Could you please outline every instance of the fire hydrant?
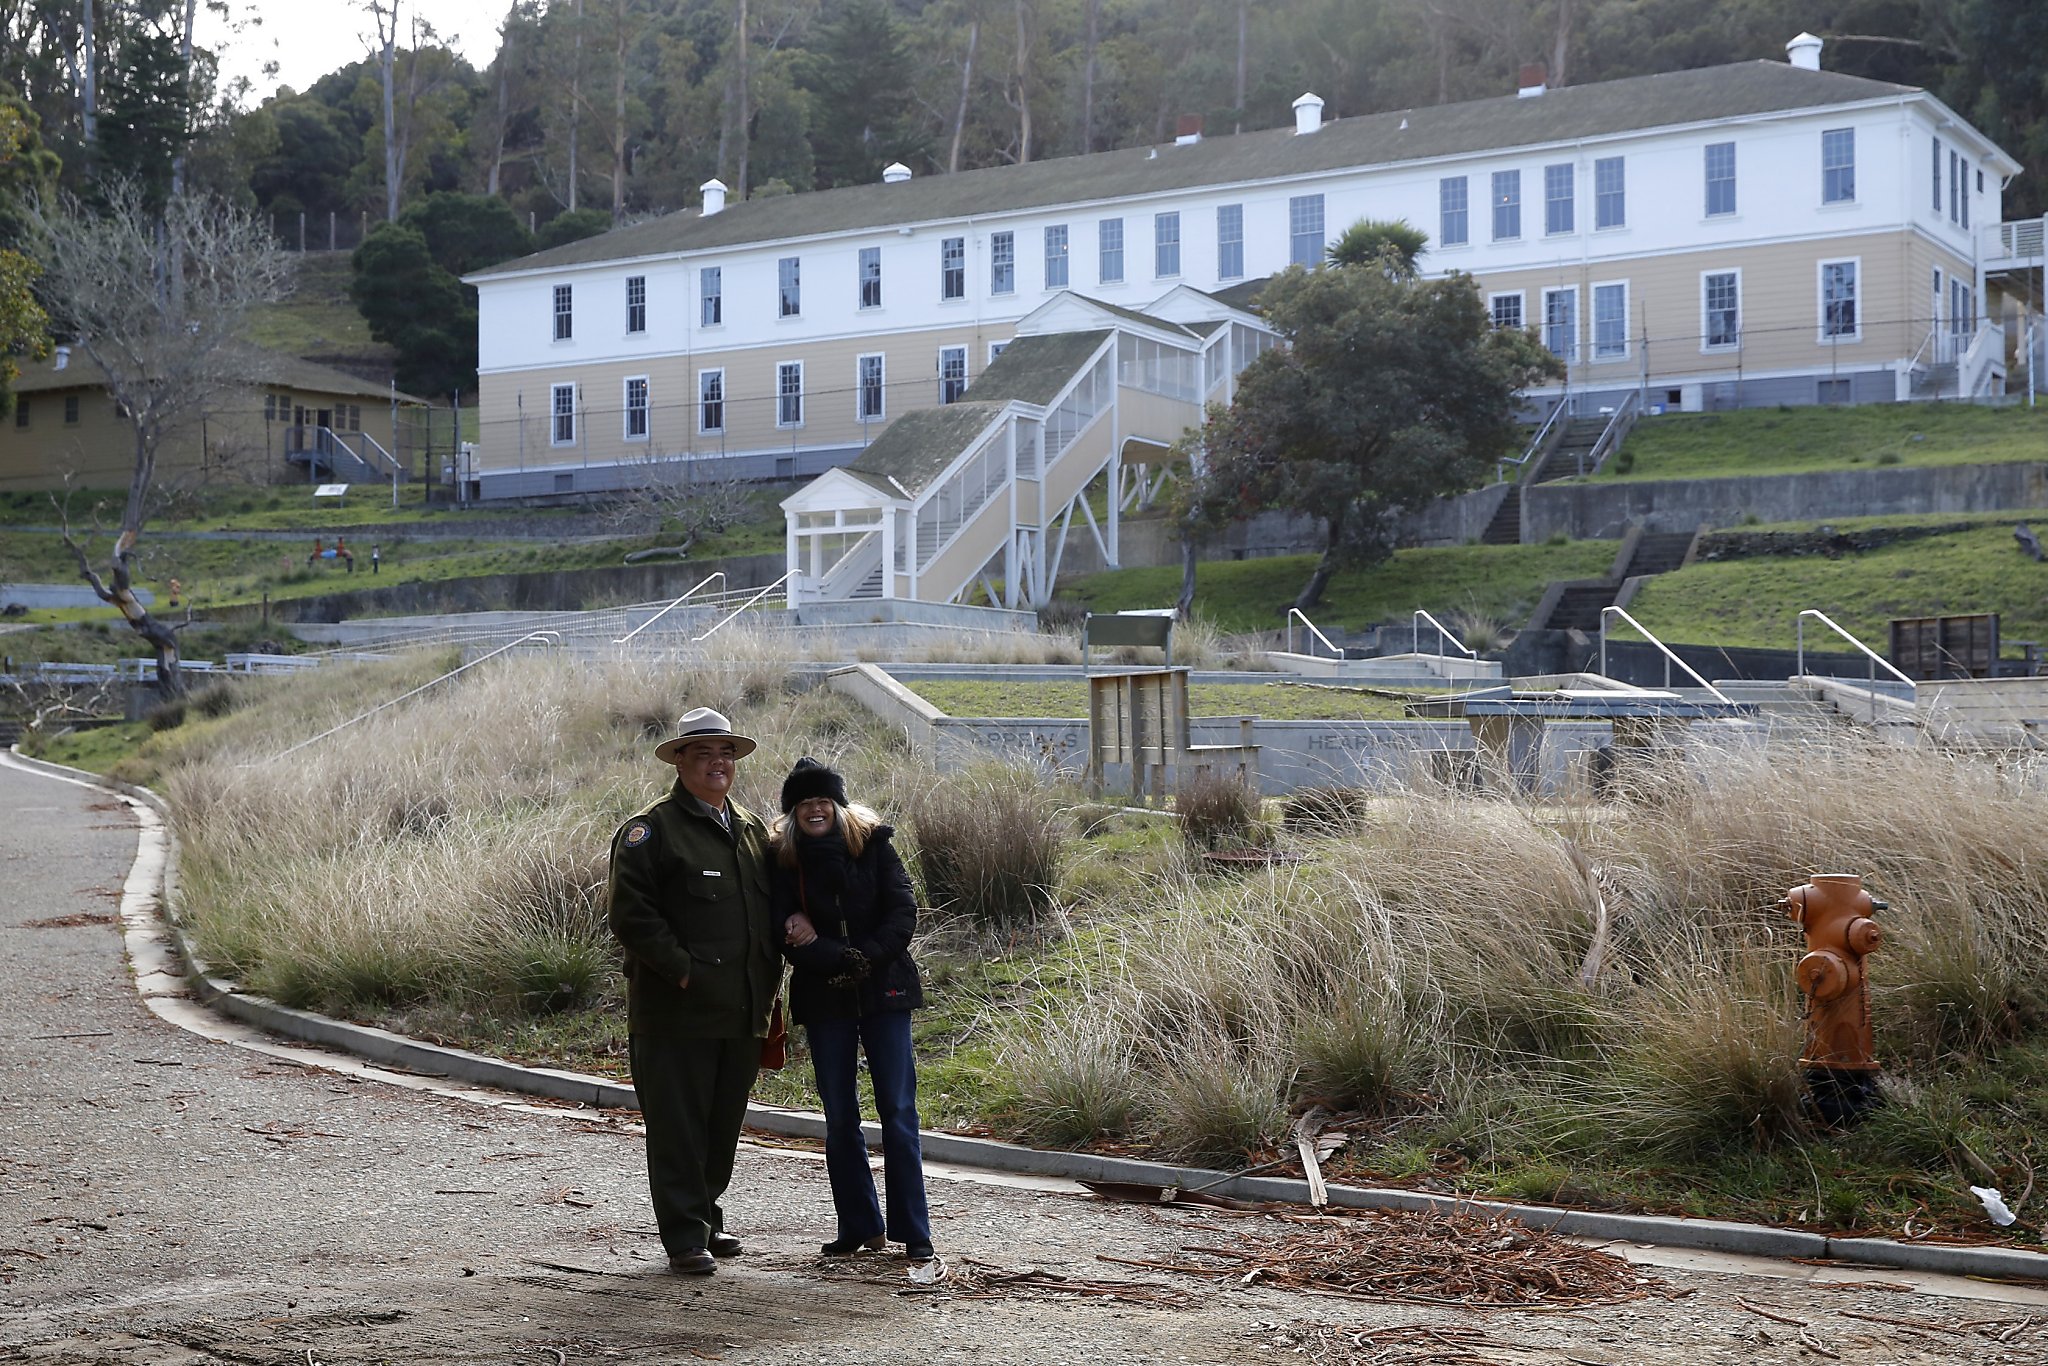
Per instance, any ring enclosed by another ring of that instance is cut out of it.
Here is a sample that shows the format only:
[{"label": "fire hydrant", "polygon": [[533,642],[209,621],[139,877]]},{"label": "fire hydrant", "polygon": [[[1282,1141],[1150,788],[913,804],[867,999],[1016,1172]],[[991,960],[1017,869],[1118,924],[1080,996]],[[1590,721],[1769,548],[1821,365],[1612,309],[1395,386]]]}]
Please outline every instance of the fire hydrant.
[{"label": "fire hydrant", "polygon": [[1803,929],[1808,950],[1797,966],[1797,980],[1807,1003],[1805,1050],[1800,1060],[1816,1115],[1828,1125],[1852,1122],[1878,1101],[1877,1074],[1865,958],[1882,944],[1883,930],[1869,914],[1888,907],[1862,890],[1860,876],[1851,874],[1815,874],[1807,884],[1790,890],[1779,904]]}]

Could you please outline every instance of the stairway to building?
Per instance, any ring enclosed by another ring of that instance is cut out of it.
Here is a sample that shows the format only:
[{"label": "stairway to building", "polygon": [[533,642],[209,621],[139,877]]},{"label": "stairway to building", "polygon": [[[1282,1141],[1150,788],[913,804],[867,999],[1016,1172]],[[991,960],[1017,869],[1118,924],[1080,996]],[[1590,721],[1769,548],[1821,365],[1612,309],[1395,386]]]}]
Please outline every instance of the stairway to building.
[{"label": "stairway to building", "polygon": [[1909,392],[1913,398],[1936,398],[1957,396],[1960,387],[1959,368],[1957,362],[1949,361],[1935,364],[1915,373]]},{"label": "stairway to building", "polygon": [[1623,573],[1623,578],[1666,573],[1681,567],[1695,537],[1695,532],[1646,533],[1639,540],[1633,555]]},{"label": "stairway to building", "polygon": [[1572,418],[1563,432],[1526,483],[1543,483],[1574,476],[1580,473],[1583,461],[1590,472],[1590,453],[1597,444],[1610,419],[1606,415],[1587,418]]},{"label": "stairway to building", "polygon": [[1521,512],[1522,492],[1520,484],[1509,485],[1506,496],[1488,523],[1480,538],[1482,545],[1506,545],[1519,544],[1521,536]]}]

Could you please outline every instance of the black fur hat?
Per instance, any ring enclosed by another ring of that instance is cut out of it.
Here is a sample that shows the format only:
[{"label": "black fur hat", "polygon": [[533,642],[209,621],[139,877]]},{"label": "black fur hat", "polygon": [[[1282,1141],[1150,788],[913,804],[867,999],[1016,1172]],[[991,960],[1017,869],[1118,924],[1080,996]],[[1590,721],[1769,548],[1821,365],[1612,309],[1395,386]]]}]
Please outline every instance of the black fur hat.
[{"label": "black fur hat", "polygon": [[847,802],[844,780],[840,774],[807,755],[799,759],[781,788],[781,810],[786,816],[802,801],[820,797],[829,797],[842,808]]}]

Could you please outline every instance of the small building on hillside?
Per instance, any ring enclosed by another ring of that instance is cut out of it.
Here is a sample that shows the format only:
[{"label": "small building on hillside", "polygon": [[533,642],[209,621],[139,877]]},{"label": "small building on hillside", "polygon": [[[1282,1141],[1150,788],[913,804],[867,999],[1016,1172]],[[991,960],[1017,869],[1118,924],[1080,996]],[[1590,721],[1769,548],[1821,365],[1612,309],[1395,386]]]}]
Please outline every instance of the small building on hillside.
[{"label": "small building on hillside", "polygon": [[[243,350],[247,383],[220,395],[202,414],[166,435],[157,453],[159,475],[218,482],[269,484],[329,479],[345,482],[385,480],[411,463],[412,425],[406,418],[427,405],[421,400],[351,374],[288,355],[251,347]],[[108,393],[102,373],[79,349],[61,349],[50,360],[23,363],[12,414],[0,421],[0,491],[61,487],[67,475],[81,488],[125,486],[134,467],[134,432]]]}]

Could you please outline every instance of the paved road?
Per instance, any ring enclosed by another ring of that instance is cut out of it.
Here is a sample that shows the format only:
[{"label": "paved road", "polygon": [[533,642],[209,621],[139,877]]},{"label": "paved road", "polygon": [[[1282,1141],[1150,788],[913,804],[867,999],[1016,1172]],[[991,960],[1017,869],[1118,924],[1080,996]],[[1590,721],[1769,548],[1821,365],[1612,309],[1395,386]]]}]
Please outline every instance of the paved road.
[{"label": "paved road", "polygon": [[[751,1251],[706,1282],[666,1276],[649,1226],[637,1136],[623,1117],[457,1092],[259,1039],[176,1000],[155,1003],[182,1028],[141,1003],[124,961],[115,913],[137,844],[133,814],[106,794],[0,766],[0,1326],[0,1362],[239,1363],[694,1361],[1236,1362],[1248,1354],[1302,1360],[1367,1360],[1335,1327],[1447,1324],[1488,1334],[1476,1359],[1509,1363],[1813,1362],[1795,1327],[1738,1304],[1813,1323],[1815,1339],[1845,1362],[2037,1361],[2048,1338],[2048,1296],[1923,1279],[1941,1294],[1908,1292],[1899,1276],[1653,1254],[1678,1297],[1571,1315],[1482,1314],[1285,1294],[1257,1286],[1179,1282],[1193,1302],[1181,1308],[1053,1293],[908,1294],[900,1260],[827,1268],[810,1254],[827,1229],[828,1199],[815,1154],[745,1149],[732,1209]],[[1098,1262],[1095,1253],[1161,1259],[1183,1244],[1259,1234],[1256,1224],[1193,1212],[1100,1206],[1055,1183],[934,1175],[935,1233],[957,1268],[1049,1269],[1080,1278],[1169,1284],[1171,1278]],[[1842,1309],[1950,1325],[2038,1318],[1997,1348],[1963,1327],[1945,1336],[1841,1316]]]}]

